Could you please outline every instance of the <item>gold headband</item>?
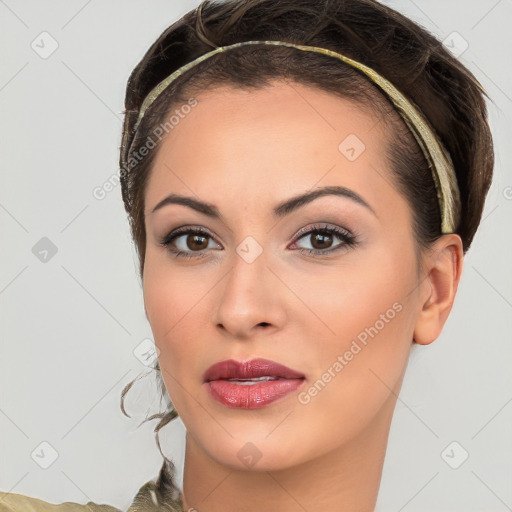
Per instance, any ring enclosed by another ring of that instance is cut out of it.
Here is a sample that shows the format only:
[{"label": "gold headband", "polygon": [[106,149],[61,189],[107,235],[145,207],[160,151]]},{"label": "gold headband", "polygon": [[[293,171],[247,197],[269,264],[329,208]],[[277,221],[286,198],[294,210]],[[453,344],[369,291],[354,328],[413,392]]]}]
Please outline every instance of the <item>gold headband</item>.
[{"label": "gold headband", "polygon": [[287,46],[306,51],[315,52],[334,57],[361,71],[381,89],[393,103],[413,134],[421,148],[431,170],[437,194],[441,219],[441,230],[443,234],[453,233],[457,229],[460,217],[460,198],[456,175],[451,158],[446,150],[438,140],[433,129],[420,110],[416,107],[397,89],[385,78],[372,69],[361,63],[336,52],[320,47],[301,45],[280,41],[245,41],[226,46],[219,47],[198,57],[175,71],[153,88],[142,103],[133,131],[135,133],[147,109],[164,90],[175,80],[184,73],[201,62],[221,52],[238,47],[257,44]]}]

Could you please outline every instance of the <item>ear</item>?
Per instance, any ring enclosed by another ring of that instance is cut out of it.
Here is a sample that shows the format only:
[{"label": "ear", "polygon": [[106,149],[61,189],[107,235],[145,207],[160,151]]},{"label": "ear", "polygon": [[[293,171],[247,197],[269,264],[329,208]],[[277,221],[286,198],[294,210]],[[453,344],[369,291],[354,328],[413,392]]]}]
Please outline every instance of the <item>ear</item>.
[{"label": "ear", "polygon": [[435,243],[424,258],[422,272],[424,276],[420,288],[421,309],[418,315],[414,331],[414,341],[419,344],[424,345],[430,344],[438,338],[452,308],[461,275],[463,264],[463,245],[460,237],[456,234],[442,235]]}]

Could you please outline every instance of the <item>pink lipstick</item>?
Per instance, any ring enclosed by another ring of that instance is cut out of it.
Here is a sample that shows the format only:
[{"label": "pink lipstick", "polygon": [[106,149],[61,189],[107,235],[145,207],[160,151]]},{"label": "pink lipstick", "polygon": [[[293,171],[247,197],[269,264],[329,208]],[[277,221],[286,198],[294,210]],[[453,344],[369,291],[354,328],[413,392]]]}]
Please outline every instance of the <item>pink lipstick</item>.
[{"label": "pink lipstick", "polygon": [[268,405],[296,390],[302,385],[305,379],[305,375],[276,362],[264,359],[254,359],[244,362],[240,362],[230,359],[212,365],[203,375],[203,381],[212,397],[221,404],[232,408],[255,409]]}]

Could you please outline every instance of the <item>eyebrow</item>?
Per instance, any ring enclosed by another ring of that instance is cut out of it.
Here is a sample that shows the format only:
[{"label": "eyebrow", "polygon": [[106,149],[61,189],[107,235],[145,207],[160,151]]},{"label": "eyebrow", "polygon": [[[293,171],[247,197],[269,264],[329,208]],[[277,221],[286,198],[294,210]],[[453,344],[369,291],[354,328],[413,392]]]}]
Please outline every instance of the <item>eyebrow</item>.
[{"label": "eyebrow", "polygon": [[[273,209],[274,216],[280,218],[285,216],[302,207],[320,197],[331,195],[345,197],[364,207],[377,216],[372,207],[358,194],[352,190],[342,186],[327,186],[312,191],[295,196],[280,203]],[[158,203],[151,211],[152,214],[166,205],[175,204],[186,206],[199,212],[209,217],[222,220],[222,216],[215,205],[198,200],[191,197],[174,194],[170,194]]]}]

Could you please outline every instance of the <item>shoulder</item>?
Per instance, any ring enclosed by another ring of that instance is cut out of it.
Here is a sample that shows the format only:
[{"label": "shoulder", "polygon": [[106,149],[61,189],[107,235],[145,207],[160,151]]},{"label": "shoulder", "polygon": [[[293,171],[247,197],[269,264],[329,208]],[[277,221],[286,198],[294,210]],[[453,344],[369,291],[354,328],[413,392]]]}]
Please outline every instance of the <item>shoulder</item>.
[{"label": "shoulder", "polygon": [[[149,481],[141,486],[127,512],[183,512],[182,493],[175,485],[170,470],[164,462],[157,482]],[[59,504],[52,504],[42,500],[24,495],[0,491],[0,512],[122,512],[121,510],[112,506],[90,502],[84,505],[71,502],[66,502]]]},{"label": "shoulder", "polygon": [[120,510],[108,505],[102,505],[89,502],[83,505],[77,503],[69,502],[58,504],[52,504],[39,499],[13,493],[0,492],[0,512],[120,512]]}]

